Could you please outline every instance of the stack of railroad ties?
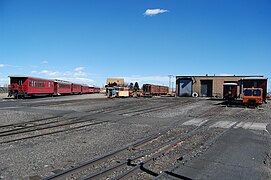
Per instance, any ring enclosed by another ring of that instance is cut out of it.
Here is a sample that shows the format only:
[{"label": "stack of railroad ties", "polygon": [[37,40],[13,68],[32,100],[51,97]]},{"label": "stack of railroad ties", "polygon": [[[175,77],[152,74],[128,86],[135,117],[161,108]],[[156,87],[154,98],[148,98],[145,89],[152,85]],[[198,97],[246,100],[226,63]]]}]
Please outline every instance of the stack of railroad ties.
[{"label": "stack of railroad ties", "polygon": [[9,92],[8,96],[13,96],[16,98],[21,98],[35,96],[52,96],[59,95],[78,94],[97,93],[101,92],[99,87],[93,87],[85,85],[77,84],[66,81],[58,80],[53,80],[37,78],[24,76],[10,76],[10,81]]}]

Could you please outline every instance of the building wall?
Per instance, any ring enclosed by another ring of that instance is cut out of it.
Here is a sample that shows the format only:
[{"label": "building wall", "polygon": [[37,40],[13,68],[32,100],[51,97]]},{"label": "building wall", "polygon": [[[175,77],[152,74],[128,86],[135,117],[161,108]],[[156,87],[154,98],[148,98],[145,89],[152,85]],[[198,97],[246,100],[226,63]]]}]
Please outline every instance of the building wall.
[{"label": "building wall", "polygon": [[117,86],[124,86],[124,79],[122,78],[107,78],[106,84],[112,83],[111,84],[115,82],[119,85]]},{"label": "building wall", "polygon": [[[178,83],[180,79],[184,79],[191,78],[192,80],[192,92],[194,92],[198,93],[199,96],[201,96],[201,81],[204,80],[212,80],[212,96],[221,97],[223,97],[223,83],[228,81],[229,82],[238,82],[240,85],[240,80],[245,77],[251,77],[249,76],[176,76],[176,93],[178,97],[179,95],[179,83]],[[240,88],[238,85],[237,93],[238,97],[240,94]],[[261,77],[263,76],[258,76]],[[254,75],[253,77],[255,77]]]}]

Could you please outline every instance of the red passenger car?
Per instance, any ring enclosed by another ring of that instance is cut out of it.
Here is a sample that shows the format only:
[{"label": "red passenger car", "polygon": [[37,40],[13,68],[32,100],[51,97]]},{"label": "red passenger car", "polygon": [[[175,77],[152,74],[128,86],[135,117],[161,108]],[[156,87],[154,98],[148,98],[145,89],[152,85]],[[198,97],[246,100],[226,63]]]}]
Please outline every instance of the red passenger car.
[{"label": "red passenger car", "polygon": [[72,94],[80,94],[82,93],[81,89],[82,91],[81,86],[80,84],[76,84],[72,83],[72,89],[71,87]]},{"label": "red passenger car", "polygon": [[82,84],[81,89],[82,94],[90,93],[89,92],[89,87],[84,85],[83,85]]},{"label": "red passenger car", "polygon": [[89,93],[94,93],[94,87],[89,87]]},{"label": "red passenger car", "polygon": [[53,80],[49,80],[38,78],[23,76],[10,76],[10,83],[9,92],[9,96],[13,96],[17,98],[20,97],[40,96],[53,95],[54,93],[54,82]]},{"label": "red passenger car", "polygon": [[54,85],[54,90],[55,88],[54,93],[56,95],[60,95],[71,94],[72,92],[71,93],[72,84],[68,82],[55,80]]},{"label": "red passenger car", "polygon": [[100,93],[100,88],[98,87],[94,87],[93,90],[94,93]]}]

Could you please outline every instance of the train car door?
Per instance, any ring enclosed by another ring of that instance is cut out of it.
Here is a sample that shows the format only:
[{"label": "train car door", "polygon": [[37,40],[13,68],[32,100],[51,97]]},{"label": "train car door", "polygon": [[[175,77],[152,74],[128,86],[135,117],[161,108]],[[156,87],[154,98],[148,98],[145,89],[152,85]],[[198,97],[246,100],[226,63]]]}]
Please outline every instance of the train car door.
[{"label": "train car door", "polygon": [[212,95],[212,80],[201,80],[201,96],[204,97],[211,97]]}]

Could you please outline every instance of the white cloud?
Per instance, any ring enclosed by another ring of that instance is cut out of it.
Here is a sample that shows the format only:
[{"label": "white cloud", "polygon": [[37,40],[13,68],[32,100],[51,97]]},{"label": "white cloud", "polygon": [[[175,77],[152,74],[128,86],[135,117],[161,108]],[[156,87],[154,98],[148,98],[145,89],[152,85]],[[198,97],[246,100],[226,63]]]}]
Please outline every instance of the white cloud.
[{"label": "white cloud", "polygon": [[0,64],[0,68],[1,68],[6,66],[4,64]]},{"label": "white cloud", "polygon": [[88,74],[88,73],[81,71],[80,71],[73,72],[73,75],[76,76],[87,76]]},{"label": "white cloud", "polygon": [[154,16],[158,14],[169,12],[168,10],[158,9],[147,9],[144,13],[144,15],[149,16]]},{"label": "white cloud", "polygon": [[48,64],[50,62],[46,61],[43,61],[40,63],[44,64]]},{"label": "white cloud", "polygon": [[5,77],[1,78],[0,79],[0,86],[7,86],[5,85],[9,84],[9,78],[3,78]]},{"label": "white cloud", "polygon": [[84,67],[78,67],[73,70],[75,71],[80,71],[86,68]]},{"label": "white cloud", "polygon": [[9,78],[0,73],[0,87],[5,86],[8,84],[9,84]]},{"label": "white cloud", "polygon": [[53,71],[43,70],[41,71],[31,71],[31,74],[44,75],[42,76],[52,77],[59,76],[63,74],[61,72]]},{"label": "white cloud", "polygon": [[89,84],[87,83],[92,83],[95,81],[93,79],[87,78],[72,78],[74,82],[83,83]]},{"label": "white cloud", "polygon": [[59,79],[76,83],[85,84],[93,84],[94,82],[94,80],[87,77],[91,74],[89,73],[81,71],[86,67],[79,67],[77,68],[76,68],[72,71],[64,71],[66,72],[56,71],[45,70],[37,71],[35,70],[31,72],[31,74],[38,75],[39,75],[45,78],[55,79]]},{"label": "white cloud", "polygon": [[49,77],[57,77],[61,76],[68,77],[85,77],[89,75],[89,73],[81,71],[68,71],[64,72],[56,71],[43,70],[41,71],[31,71],[31,74],[41,75]]}]

